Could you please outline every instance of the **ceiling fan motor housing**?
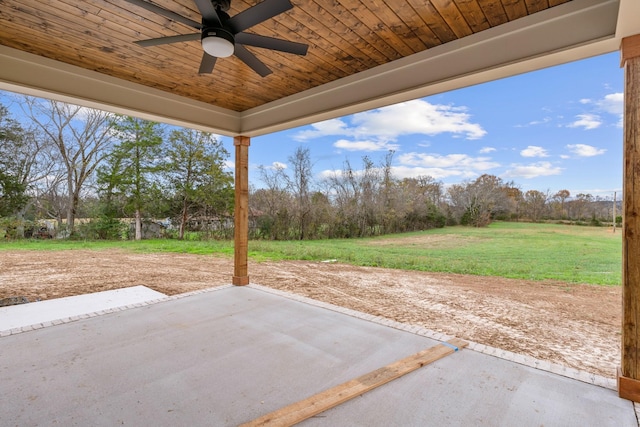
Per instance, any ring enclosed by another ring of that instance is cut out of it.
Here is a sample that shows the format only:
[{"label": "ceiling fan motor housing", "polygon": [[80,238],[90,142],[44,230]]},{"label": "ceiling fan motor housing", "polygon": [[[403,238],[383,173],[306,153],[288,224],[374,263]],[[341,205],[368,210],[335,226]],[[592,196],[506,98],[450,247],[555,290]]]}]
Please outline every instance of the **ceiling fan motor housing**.
[{"label": "ceiling fan motor housing", "polygon": [[219,10],[225,11],[229,10],[230,6],[231,0],[211,0],[211,2],[214,7],[215,8]]},{"label": "ceiling fan motor housing", "polygon": [[[223,28],[205,27],[202,31],[201,41],[204,49],[213,56],[220,57],[227,57],[233,54],[235,42],[234,34]],[[214,47],[215,51],[208,51],[207,44],[212,42],[213,40],[217,40]],[[227,43],[224,42],[220,43],[224,39]]]}]

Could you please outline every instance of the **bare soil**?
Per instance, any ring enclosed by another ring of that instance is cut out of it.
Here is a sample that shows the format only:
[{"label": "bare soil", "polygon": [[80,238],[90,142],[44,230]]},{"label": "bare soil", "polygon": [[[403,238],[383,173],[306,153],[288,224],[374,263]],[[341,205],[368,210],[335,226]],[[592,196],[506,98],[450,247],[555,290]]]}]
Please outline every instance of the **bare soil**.
[{"label": "bare soil", "polygon": [[[255,262],[249,265],[251,282],[394,320],[420,326],[450,335],[613,378],[620,359],[621,288],[462,275],[408,271],[349,266],[336,262]],[[139,254],[118,250],[72,250],[55,252],[27,251],[0,251],[0,297],[27,297],[30,301],[49,299],[139,285],[143,285],[169,295],[230,283],[233,270],[232,259],[209,256],[165,253]]]}]

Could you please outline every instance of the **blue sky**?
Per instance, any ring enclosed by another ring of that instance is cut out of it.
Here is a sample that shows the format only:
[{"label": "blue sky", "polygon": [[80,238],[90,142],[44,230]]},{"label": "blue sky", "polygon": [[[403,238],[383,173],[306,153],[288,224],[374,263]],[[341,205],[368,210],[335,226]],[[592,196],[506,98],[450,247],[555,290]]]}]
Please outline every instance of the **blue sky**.
[{"label": "blue sky", "polygon": [[[553,193],[567,188],[573,196],[580,193],[612,197],[615,190],[620,194],[622,183],[622,138],[623,72],[619,66],[619,53],[614,53],[484,84],[259,137],[252,138],[250,152],[250,179],[253,186],[260,187],[258,167],[279,165],[290,171],[288,159],[299,146],[309,149],[316,179],[341,168],[347,159],[355,170],[362,166],[362,156],[368,156],[377,164],[381,163],[389,150],[394,150],[393,168],[396,178],[430,175],[446,185],[474,179],[484,173],[496,175],[507,181],[514,181],[524,191],[532,189]],[[224,144],[233,155],[232,139],[223,137]]]}]

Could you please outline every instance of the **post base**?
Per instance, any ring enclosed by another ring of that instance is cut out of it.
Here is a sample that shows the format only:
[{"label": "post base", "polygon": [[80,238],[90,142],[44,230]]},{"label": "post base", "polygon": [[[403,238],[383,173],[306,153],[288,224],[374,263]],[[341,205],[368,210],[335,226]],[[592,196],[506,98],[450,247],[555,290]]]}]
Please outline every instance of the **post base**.
[{"label": "post base", "polygon": [[249,284],[249,276],[233,276],[232,280],[232,284],[238,286],[244,286]]},{"label": "post base", "polygon": [[620,368],[617,368],[617,382],[619,397],[636,402],[640,402],[640,380],[624,377]]}]

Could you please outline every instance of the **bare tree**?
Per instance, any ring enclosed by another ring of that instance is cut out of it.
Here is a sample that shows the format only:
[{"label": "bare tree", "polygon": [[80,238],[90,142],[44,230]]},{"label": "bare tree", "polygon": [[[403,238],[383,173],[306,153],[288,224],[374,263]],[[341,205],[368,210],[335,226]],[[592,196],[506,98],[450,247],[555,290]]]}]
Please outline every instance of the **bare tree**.
[{"label": "bare tree", "polygon": [[397,193],[400,195],[400,203],[396,203],[396,221],[400,227],[389,231],[394,232],[414,230],[421,230],[443,226],[446,220],[440,209],[443,196],[443,184],[430,176],[420,176],[416,178],[406,178],[399,184]]},{"label": "bare tree", "polygon": [[307,234],[310,222],[311,210],[311,199],[310,195],[312,176],[312,165],[310,157],[310,150],[307,148],[298,147],[292,156],[288,159],[293,167],[293,177],[289,181],[289,185],[295,198],[295,210],[294,214],[297,218],[298,233],[297,233],[299,240],[304,240]]},{"label": "bare tree", "polygon": [[576,195],[575,199],[567,203],[572,209],[572,217],[578,220],[586,219],[586,211],[589,206],[593,201],[593,196],[590,194],[581,193]]},{"label": "bare tree", "polygon": [[521,189],[515,184],[515,183],[511,182],[506,184],[504,189],[507,199],[507,210],[510,215],[511,219],[519,220],[521,213],[524,197]]},{"label": "bare tree", "polygon": [[493,216],[502,213],[508,212],[509,201],[506,188],[512,186],[506,184],[499,178],[493,175],[485,174],[473,181],[451,186],[448,190],[449,198],[453,208],[461,223],[479,227],[488,225],[491,221]]},{"label": "bare tree", "polygon": [[358,202],[361,192],[357,177],[357,172],[353,170],[349,161],[345,161],[341,171],[334,171],[331,175],[326,178],[325,183],[328,193],[332,195],[332,200],[335,204],[336,208],[336,217],[334,221],[338,234],[344,237],[354,237],[357,233]]},{"label": "bare tree", "polygon": [[10,175],[22,192],[23,203],[14,206],[10,214],[15,217],[17,226],[16,233],[18,237],[24,237],[24,220],[26,212],[38,201],[38,195],[55,174],[58,163],[52,146],[46,143],[46,139],[28,124],[20,124],[9,116],[7,108],[0,104],[0,173]]},{"label": "bare tree", "polygon": [[570,197],[570,193],[568,190],[564,189],[559,191],[553,196],[553,199],[559,202],[560,206],[559,205],[560,210],[559,214],[560,218],[564,218],[568,215],[565,209],[565,204],[566,200]]},{"label": "bare tree", "polygon": [[379,231],[375,230],[381,215],[380,208],[382,204],[378,204],[379,193],[382,182],[380,169],[375,167],[375,163],[367,156],[363,156],[363,169],[359,176],[359,183],[361,196],[358,205],[360,228],[360,236],[379,234]]},{"label": "bare tree", "polygon": [[259,225],[261,237],[266,237],[272,240],[288,239],[291,219],[290,215],[292,202],[290,193],[287,190],[289,183],[289,179],[287,175],[284,171],[286,165],[276,164],[270,167],[260,166],[259,170],[261,178],[266,187],[253,192],[250,202],[252,208],[260,213],[259,218]]},{"label": "bare tree", "polygon": [[542,218],[547,202],[547,196],[543,192],[536,190],[529,190],[524,194],[524,198],[526,209],[527,214],[530,220],[535,222],[540,220]]},{"label": "bare tree", "polygon": [[43,100],[25,96],[23,105],[25,112],[46,138],[46,142],[56,147],[62,167],[65,173],[67,204],[66,216],[68,233],[73,234],[75,220],[81,195],[85,184],[92,175],[98,164],[105,158],[111,145],[111,122],[109,113],[51,100]]}]

